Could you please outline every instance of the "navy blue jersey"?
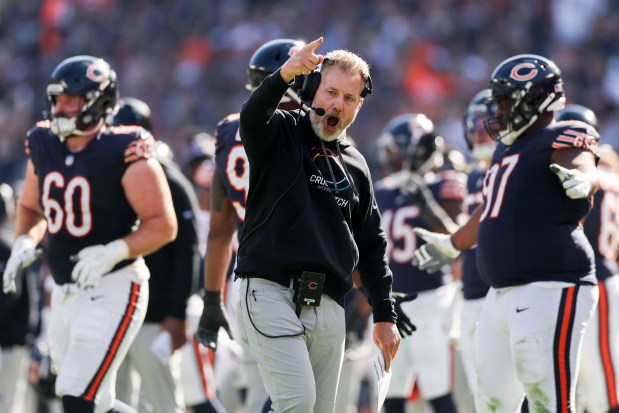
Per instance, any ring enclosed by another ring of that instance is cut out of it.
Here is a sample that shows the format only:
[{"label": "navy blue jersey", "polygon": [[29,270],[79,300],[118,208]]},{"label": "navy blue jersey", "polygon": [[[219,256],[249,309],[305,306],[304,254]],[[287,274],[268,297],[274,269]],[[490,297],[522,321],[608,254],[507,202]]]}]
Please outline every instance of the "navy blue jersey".
[{"label": "navy blue jersey", "polygon": [[[489,288],[488,284],[481,280],[477,265],[477,246],[462,252],[462,291],[464,299],[470,300],[485,297]],[[483,182],[486,171],[483,167],[478,166],[469,173],[467,181],[467,195],[464,202],[464,208],[469,215],[480,205],[483,203],[483,196],[482,192]]]},{"label": "navy blue jersey", "polygon": [[[66,145],[50,132],[48,122],[41,122],[29,131],[26,141],[26,152],[30,157],[38,178],[40,203],[47,222],[47,256],[52,275],[57,284],[71,283],[71,273],[75,263],[69,258],[85,247],[110,242],[128,234],[136,223],[137,217],[125,196],[121,181],[128,166],[135,161],[151,157],[153,152],[153,140],[151,135],[143,129],[134,127],[120,127],[107,130],[91,141],[82,151],[71,153]],[[122,261],[117,267],[127,264]]]},{"label": "navy blue jersey", "polygon": [[559,179],[549,168],[553,151],[568,148],[580,148],[596,153],[599,136],[595,130],[582,123],[558,122],[521,136],[510,146],[498,143],[483,184],[484,200],[484,211],[480,219],[478,238],[478,264],[481,278],[495,288],[518,285],[538,281],[557,281],[595,283],[594,253],[580,223],[589,211],[591,199],[571,199],[566,195]]},{"label": "navy blue jersey", "polygon": [[237,234],[241,234],[245,217],[245,209],[248,187],[249,189],[249,164],[245,150],[239,134],[239,114],[234,114],[228,116],[219,123],[215,132],[216,142],[216,152],[215,156],[216,166],[219,171],[228,198],[234,208],[237,226]]},{"label": "navy blue jersey", "polygon": [[619,247],[619,174],[605,167],[598,168],[599,173],[600,187],[594,197],[594,205],[587,217],[584,226],[585,233],[591,244],[595,253],[596,275],[599,280],[605,280],[611,276],[619,273],[616,259]]},{"label": "navy blue jersey", "polygon": [[[412,229],[418,227],[435,231],[444,225],[441,217],[437,213],[436,208],[441,208],[436,204],[457,194],[462,198],[464,191],[463,181],[439,178],[430,184],[425,183],[419,175],[396,174],[387,177],[376,184],[375,193],[378,206],[381,213],[383,225],[387,238],[387,253],[389,261],[389,266],[393,274],[393,291],[414,291],[418,292],[436,289],[444,284],[452,278],[450,266],[444,266],[440,273],[431,274],[412,265],[411,262],[415,248],[425,242],[413,233]],[[462,190],[454,190],[458,186]],[[445,213],[441,209],[439,213]]]}]

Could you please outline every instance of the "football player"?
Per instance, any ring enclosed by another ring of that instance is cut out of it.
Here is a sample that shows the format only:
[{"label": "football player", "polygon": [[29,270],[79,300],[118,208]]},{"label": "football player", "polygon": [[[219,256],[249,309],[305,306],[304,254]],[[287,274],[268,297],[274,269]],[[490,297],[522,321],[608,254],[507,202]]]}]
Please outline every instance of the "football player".
[{"label": "football player", "polygon": [[531,411],[569,411],[573,409],[576,379],[581,351],[581,338],[597,304],[598,293],[593,250],[580,224],[589,210],[593,195],[598,188],[597,157],[598,132],[587,124],[572,122],[554,122],[554,112],[564,108],[565,100],[561,71],[553,61],[540,55],[527,54],[514,56],[500,63],[492,73],[489,88],[497,106],[496,115],[485,123],[488,131],[498,142],[483,182],[483,202],[460,229],[451,235],[428,233],[422,234],[428,243],[415,252],[413,264],[432,272],[477,243],[477,261],[481,278],[491,286],[485,299],[476,335],[476,362],[479,384],[475,398],[476,412],[516,412],[526,395]]},{"label": "football player", "polygon": [[[600,161],[598,167],[600,188],[594,195],[593,206],[584,223],[584,231],[594,250],[596,273],[599,289],[599,301],[591,322],[588,326],[584,336],[581,366],[578,377],[577,403],[589,413],[619,412],[619,349],[617,345],[619,339],[619,269],[616,261],[619,247],[619,155],[608,145],[600,145]],[[597,128],[597,118],[593,111],[581,105],[570,104],[556,114],[557,121],[580,121]]]},{"label": "football player", "polygon": [[[423,399],[429,402],[435,412],[456,412],[451,392],[451,352],[449,334],[451,322],[451,310],[457,290],[450,265],[441,269],[441,277],[411,266],[412,255],[419,240],[411,230],[416,227],[435,231],[446,232],[457,227],[453,220],[462,212],[462,204],[465,194],[465,175],[454,171],[437,171],[443,165],[444,139],[432,132],[417,135],[420,115],[410,113],[398,116],[389,122],[382,136],[385,141],[405,143],[400,149],[406,156],[401,170],[393,173],[376,183],[375,195],[388,241],[387,251],[390,269],[393,273],[393,291],[414,291],[418,293],[417,300],[402,304],[402,309],[418,328],[414,336],[402,341],[396,364],[392,365],[393,375],[385,403],[385,412],[390,413],[404,413],[407,399],[416,380]],[[427,118],[423,117],[426,124],[433,124]]]},{"label": "football player", "polygon": [[80,54],[62,61],[52,72],[46,91],[50,119],[39,123],[29,131],[26,141],[28,160],[22,195],[18,205],[15,228],[15,241],[3,278],[4,292],[14,292],[16,274],[37,255],[36,246],[47,235],[46,256],[55,283],[51,299],[51,317],[47,334],[53,359],[58,369],[56,388],[66,413],[78,413],[120,411],[121,403],[115,402],[115,382],[116,372],[143,322],[147,306],[149,272],[141,256],[151,253],[176,238],[177,226],[170,191],[160,164],[153,157],[153,137],[145,130],[109,128],[107,123],[118,105],[117,74],[104,59]]}]

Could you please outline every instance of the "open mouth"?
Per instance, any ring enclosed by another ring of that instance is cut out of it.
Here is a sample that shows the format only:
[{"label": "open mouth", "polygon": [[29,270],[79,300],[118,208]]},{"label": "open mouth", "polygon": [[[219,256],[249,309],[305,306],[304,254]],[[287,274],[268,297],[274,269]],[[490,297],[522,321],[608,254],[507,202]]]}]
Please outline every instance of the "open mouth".
[{"label": "open mouth", "polygon": [[328,116],[326,120],[327,125],[331,128],[336,128],[339,123],[339,118],[335,116]]}]

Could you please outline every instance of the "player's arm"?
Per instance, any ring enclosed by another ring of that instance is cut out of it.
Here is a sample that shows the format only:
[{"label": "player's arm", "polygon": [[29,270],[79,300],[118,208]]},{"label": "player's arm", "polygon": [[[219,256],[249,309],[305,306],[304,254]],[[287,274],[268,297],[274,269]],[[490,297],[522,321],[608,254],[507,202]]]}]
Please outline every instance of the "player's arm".
[{"label": "player's arm", "polygon": [[232,240],[236,229],[235,216],[235,212],[229,200],[226,195],[224,186],[218,169],[213,176],[213,180],[211,190],[211,205],[210,226],[208,235],[205,262],[204,286],[206,291],[214,292],[218,292],[223,290],[225,283],[227,271],[229,267],[232,256]]},{"label": "player's arm", "polygon": [[450,233],[458,229],[457,225],[452,217],[450,216],[445,207],[446,205],[437,201],[431,191],[422,177],[414,173],[410,180],[414,183],[413,188],[408,188],[413,192],[417,192],[421,200],[422,209],[421,214],[423,220],[428,223],[429,227],[435,231],[441,233]]},{"label": "player's arm", "polygon": [[599,187],[596,159],[593,153],[579,148],[564,149],[556,150],[551,154],[551,169],[560,179],[568,197],[575,199],[587,198],[593,195]]},{"label": "player's arm", "polygon": [[122,183],[125,194],[131,206],[137,214],[140,220],[140,224],[137,230],[122,238],[127,244],[129,251],[129,257],[134,257],[151,253],[174,239],[177,234],[177,223],[169,187],[161,166],[154,158],[133,162],[127,169],[122,179]]},{"label": "player's arm", "polygon": [[[463,215],[463,198],[449,198],[441,200],[440,204],[450,218],[454,222],[461,222],[461,218]],[[458,280],[462,278],[462,261],[461,257],[457,257],[451,264],[451,269],[453,277]],[[456,231],[458,227],[454,223]],[[449,232],[454,231],[451,228]]]},{"label": "player's arm", "polygon": [[451,235],[451,241],[453,245],[457,250],[462,251],[472,248],[477,242],[477,238],[480,219],[483,212],[483,203],[473,211],[466,223]]},{"label": "player's arm", "polygon": [[223,291],[226,281],[226,277],[232,258],[232,243],[236,228],[234,217],[234,211],[228,201],[221,211],[211,210],[209,232],[207,238],[204,272],[204,287],[206,291],[213,292],[219,292]]},{"label": "player's arm", "polygon": [[413,257],[412,264],[431,273],[436,272],[443,266],[449,263],[460,255],[461,251],[468,249],[476,244],[480,218],[483,211],[483,203],[472,213],[467,222],[451,235],[435,233],[419,228],[414,229],[415,234],[424,239],[428,243],[423,245],[414,252]]},{"label": "player's arm", "polygon": [[219,171],[215,170],[211,190],[211,206],[210,227],[207,239],[207,246],[205,259],[204,280],[205,278],[204,307],[196,337],[202,344],[216,351],[219,328],[224,328],[232,338],[230,330],[228,316],[223,303],[222,292],[225,284],[227,271],[232,257],[232,239],[236,230],[235,213],[230,201],[226,195],[224,186]]},{"label": "player's arm", "polygon": [[39,199],[38,179],[34,171],[34,167],[31,161],[28,159],[22,194],[19,200],[17,208],[14,233],[15,239],[11,250],[11,254],[4,269],[3,278],[3,293],[17,293],[17,286],[16,279],[18,274],[34,262],[40,255],[40,250],[36,250],[36,245],[41,241],[45,233],[47,225],[42,211],[39,204]]},{"label": "player's arm", "polygon": [[45,233],[47,226],[44,215],[39,202],[39,189],[38,178],[35,172],[32,161],[28,159],[22,192],[18,202],[16,214],[15,228],[14,232],[16,238],[23,235],[28,235],[37,244],[41,241]]}]

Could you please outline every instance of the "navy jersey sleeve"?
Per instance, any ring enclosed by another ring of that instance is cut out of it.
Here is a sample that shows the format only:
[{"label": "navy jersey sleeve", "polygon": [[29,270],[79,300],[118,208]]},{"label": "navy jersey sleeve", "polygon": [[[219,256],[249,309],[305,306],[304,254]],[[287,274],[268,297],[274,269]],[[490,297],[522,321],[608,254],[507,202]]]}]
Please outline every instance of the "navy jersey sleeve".
[{"label": "navy jersey sleeve", "polygon": [[557,131],[552,142],[551,147],[556,150],[572,148],[581,148],[594,154],[599,160],[598,145],[600,136],[596,129],[583,122],[570,120],[558,122],[555,127]]}]

